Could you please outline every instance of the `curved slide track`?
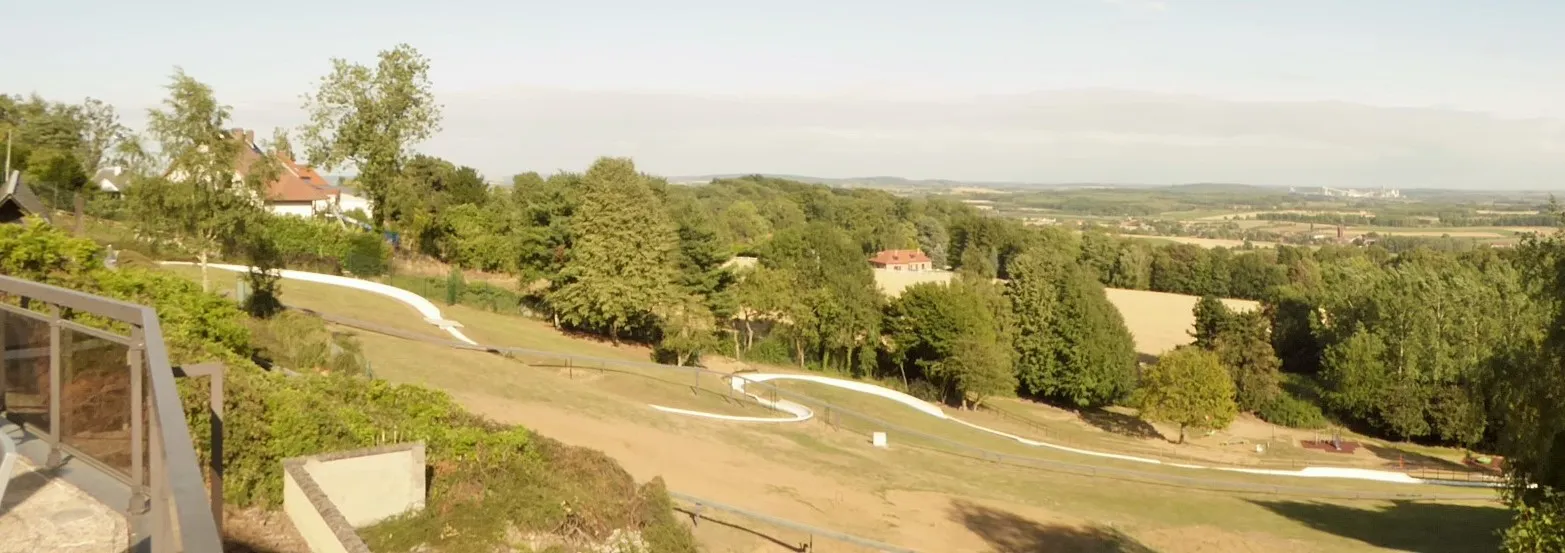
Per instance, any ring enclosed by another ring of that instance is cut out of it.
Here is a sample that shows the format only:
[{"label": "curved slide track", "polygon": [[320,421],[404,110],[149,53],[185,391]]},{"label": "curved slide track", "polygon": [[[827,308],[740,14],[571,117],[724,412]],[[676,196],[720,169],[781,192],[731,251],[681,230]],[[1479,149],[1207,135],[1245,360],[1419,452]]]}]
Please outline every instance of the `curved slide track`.
[{"label": "curved slide track", "polygon": [[[745,391],[745,383],[781,380],[805,381],[871,395],[893,401],[930,416],[950,421],[984,432],[1007,438],[1028,446],[1048,448],[1082,455],[1195,470],[1212,470],[1287,477],[1356,479],[1405,484],[1469,485],[1477,487],[1496,487],[1490,484],[1435,481],[1416,478],[1402,472],[1334,467],[1306,467],[1296,470],[1253,469],[1166,462],[1156,459],[1074,448],[1030,439],[972,423],[950,416],[938,406],[904,393],[868,383],[815,375],[776,373],[743,373],[729,376],[732,389],[753,399],[762,405],[790,415],[778,418],[734,416],[648,404],[651,408],[667,413],[736,422],[774,423],[781,422],[804,422],[814,417],[812,410],[801,404],[781,399],[770,400]],[[459,323],[442,317],[435,304],[412,292],[388,285],[347,277],[290,270],[279,270],[281,278],[347,287],[387,296],[410,306],[425,316],[425,320],[441,328],[461,342],[476,346],[481,345],[461,333]],[[242,265],[208,264],[212,268],[246,273],[250,268]],[[161,262],[166,265],[196,265],[188,262]]]},{"label": "curved slide track", "polygon": [[[456,321],[444,318],[436,305],[427,299],[410,291],[384,284],[348,277],[293,270],[278,270],[280,278],[352,288],[385,296],[410,306],[424,316],[424,320],[440,328],[461,342],[476,346],[482,345],[468,337],[459,330],[461,324]],[[742,385],[735,384],[734,389],[750,397],[762,405],[790,415],[786,417],[751,417],[726,415],[648,404],[653,409],[669,413],[737,422],[800,422],[808,420],[814,416],[813,411],[804,405],[786,400],[769,400],[753,394],[744,393]],[[248,272],[252,268],[248,266],[225,264],[208,264],[209,268],[235,272]],[[164,261],[162,265],[185,266],[197,266],[197,263]]]},{"label": "curved slide track", "polygon": [[[482,345],[469,338],[459,330],[461,324],[455,321],[443,318],[437,306],[425,298],[407,290],[384,284],[348,277],[292,270],[278,270],[279,276],[286,279],[347,287],[387,296],[411,307],[423,315],[425,321],[440,328],[458,340],[471,345]],[[218,264],[208,264],[209,268],[238,272],[249,272],[251,267],[240,265]],[[198,263],[163,261],[162,265],[198,266]]]},{"label": "curved slide track", "polygon": [[[1185,469],[1216,470],[1274,476],[1344,478],[1408,484],[1431,483],[1400,472],[1332,467],[1305,467],[1298,470],[1251,469],[1165,462],[1157,459],[1074,448],[1030,439],[979,425],[950,416],[938,406],[904,393],[872,384],[816,375],[765,373],[748,373],[741,376],[735,374],[734,381],[763,382],[777,380],[792,380],[809,382],[872,395],[893,401],[934,417],[954,422],[976,430],[1004,437],[1028,446],[1048,448],[1078,454],[1141,463],[1171,466]],[[741,389],[737,383],[734,388]]]}]

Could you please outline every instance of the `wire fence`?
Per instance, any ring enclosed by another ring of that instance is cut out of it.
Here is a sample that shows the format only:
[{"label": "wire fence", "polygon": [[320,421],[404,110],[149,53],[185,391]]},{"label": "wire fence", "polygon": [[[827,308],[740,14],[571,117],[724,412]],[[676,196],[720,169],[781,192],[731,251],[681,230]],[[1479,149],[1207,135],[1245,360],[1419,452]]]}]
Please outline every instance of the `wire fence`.
[{"label": "wire fence", "polygon": [[691,517],[693,523],[699,526],[701,520],[708,520],[721,524],[726,523],[709,515],[707,510],[729,513],[779,528],[804,534],[807,540],[796,546],[790,543],[786,543],[773,536],[764,536],[785,547],[802,552],[816,551],[815,538],[822,538],[846,544],[888,553],[920,553],[916,550],[775,517],[765,514],[676,492],[669,491],[669,495],[675,500],[691,505],[691,508],[675,507]]},{"label": "wire fence", "polygon": [[[1229,460],[1172,455],[1149,448],[1132,448],[1135,455],[1155,459],[1165,463],[1177,463],[1219,465],[1230,468],[1299,470],[1308,467],[1328,467],[1362,469],[1387,470],[1406,473],[1416,478],[1445,481],[1500,484],[1504,478],[1498,474],[1464,466],[1456,462],[1403,452],[1399,450],[1375,452],[1380,461],[1376,466],[1328,459],[1303,459],[1295,457],[1260,457],[1251,462],[1237,462]],[[1085,449],[1097,444],[1073,438],[1037,421],[991,405],[983,405],[981,410],[1007,422],[1024,426],[1031,432],[1039,432],[1041,438],[1056,444]],[[1274,436],[1268,439],[1252,440],[1234,440],[1235,444],[1264,446],[1268,452],[1280,444],[1287,448],[1293,444],[1292,438]],[[1331,442],[1330,435],[1316,434],[1316,442]],[[1381,449],[1392,449],[1387,447],[1370,446]]]},{"label": "wire fence", "polygon": [[[1132,468],[1134,462],[1104,458],[1103,464],[1090,464],[1005,452],[960,441],[954,437],[937,435],[928,430],[911,428],[810,396],[783,388],[772,382],[751,382],[746,385],[747,392],[772,400],[785,399],[811,407],[822,422],[837,430],[855,433],[867,437],[881,431],[898,445],[1024,468],[1091,477],[1102,477],[1184,488],[1223,492],[1325,499],[1393,500],[1486,500],[1495,498],[1494,493],[1429,493],[1413,491],[1394,492],[1283,484],[1276,481],[1287,476],[1230,473],[1221,478],[1187,476]],[[724,393],[699,384],[704,374],[718,378],[743,377],[743,373],[727,374],[699,368],[593,357],[514,347],[466,344],[404,329],[307,310],[331,323],[386,335],[465,350],[483,351],[515,358],[528,365],[586,370],[606,371],[655,378],[668,382],[689,383],[692,393]],[[960,428],[952,422],[950,434],[979,432]],[[1002,438],[997,437],[990,442],[1003,443]],[[1016,449],[1028,448],[1016,443]]]}]

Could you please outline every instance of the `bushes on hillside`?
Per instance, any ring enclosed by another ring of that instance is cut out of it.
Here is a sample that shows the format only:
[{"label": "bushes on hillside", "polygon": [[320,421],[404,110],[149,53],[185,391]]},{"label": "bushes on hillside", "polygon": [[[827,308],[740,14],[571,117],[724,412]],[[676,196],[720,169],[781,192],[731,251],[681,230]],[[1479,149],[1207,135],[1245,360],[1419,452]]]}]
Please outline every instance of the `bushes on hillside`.
[{"label": "bushes on hillside", "polygon": [[390,250],[379,234],[348,227],[333,221],[289,216],[269,216],[265,226],[265,239],[269,241],[283,266],[292,269],[338,274],[345,270],[361,277],[372,277],[384,274],[389,263]]},{"label": "bushes on hillside", "polygon": [[[463,410],[443,392],[338,374],[291,378],[272,373],[250,370],[230,372],[226,401],[226,442],[244,446],[225,448],[227,500],[238,505],[276,508],[282,501],[281,460],[296,456],[416,440],[425,441],[433,476],[425,510],[373,526],[364,533],[375,551],[406,551],[425,544],[447,551],[489,550],[506,539],[508,530],[606,540],[618,530],[638,530],[643,540],[662,543],[650,551],[694,552],[693,541],[667,510],[669,501],[658,483],[637,487],[629,474],[600,452],[561,445],[521,428],[495,424]],[[190,414],[197,443],[204,443],[207,428],[204,409],[191,409]],[[189,398],[186,405],[202,406],[198,398]]]},{"label": "bushes on hillside", "polygon": [[445,302],[449,305],[458,304],[493,312],[514,314],[530,304],[529,299],[521,293],[486,282],[461,281],[459,287],[455,289],[455,302],[451,302],[452,296],[449,292],[454,281],[449,277],[438,277],[399,275],[385,279],[385,283],[413,292],[433,301]]},{"label": "bushes on hillside", "polygon": [[1269,423],[1300,429],[1320,429],[1327,427],[1327,421],[1321,409],[1318,405],[1296,397],[1281,391],[1259,409],[1258,416]]},{"label": "bushes on hillside", "polygon": [[295,311],[283,311],[268,319],[254,319],[250,321],[252,339],[259,357],[278,366],[298,372],[340,374],[359,376],[369,376],[368,362],[363,357],[359,343],[351,336],[331,332],[319,317]]},{"label": "bushes on hillside", "polygon": [[[693,537],[673,519],[668,496],[658,480],[638,488],[627,472],[601,453],[560,445],[521,428],[495,424],[463,410],[447,394],[417,386],[399,385],[353,376],[349,370],[294,377],[261,370],[251,360],[252,356],[291,356],[298,367],[315,363],[319,343],[333,339],[318,320],[287,313],[265,323],[255,323],[260,351],[252,345],[252,323],[232,301],[201,291],[199,285],[168,273],[139,269],[111,270],[101,267],[102,251],[94,244],[43,225],[0,225],[0,269],[7,274],[157,307],[172,363],[183,364],[216,360],[225,363],[225,500],[239,506],[276,507],[282,500],[281,460],[289,457],[370,446],[393,441],[425,440],[433,475],[426,510],[384,523],[366,532],[377,551],[405,551],[425,543],[446,551],[491,551],[512,531],[604,542],[618,530],[637,531],[649,551],[695,553]],[[198,455],[205,465],[211,453],[205,377],[180,379],[180,392]],[[79,322],[109,326],[106,322],[79,316]]]},{"label": "bushes on hillside", "polygon": [[355,233],[349,238],[346,250],[342,258],[342,266],[345,271],[357,277],[364,278],[371,278],[380,276],[386,273],[390,267],[390,250],[384,239],[380,235],[366,232]]}]

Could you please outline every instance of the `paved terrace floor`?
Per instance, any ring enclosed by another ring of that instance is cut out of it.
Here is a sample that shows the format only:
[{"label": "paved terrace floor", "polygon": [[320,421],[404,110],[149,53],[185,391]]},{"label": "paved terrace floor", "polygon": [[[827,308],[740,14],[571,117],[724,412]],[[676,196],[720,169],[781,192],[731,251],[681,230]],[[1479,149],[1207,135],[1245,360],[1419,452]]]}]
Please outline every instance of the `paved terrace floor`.
[{"label": "paved terrace floor", "polygon": [[122,553],[127,547],[127,524],[123,517],[82,490],[40,469],[25,457],[19,458],[13,475],[0,475],[12,478],[0,503],[0,553],[58,552],[63,553]]}]

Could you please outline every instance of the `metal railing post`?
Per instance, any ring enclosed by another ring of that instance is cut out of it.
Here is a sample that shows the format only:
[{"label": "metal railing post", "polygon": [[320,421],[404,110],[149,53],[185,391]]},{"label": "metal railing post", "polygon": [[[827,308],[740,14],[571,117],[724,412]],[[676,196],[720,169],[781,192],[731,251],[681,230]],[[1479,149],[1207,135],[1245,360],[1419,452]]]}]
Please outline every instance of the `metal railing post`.
[{"label": "metal railing post", "polygon": [[151,432],[149,436],[150,448],[152,452],[150,456],[151,472],[150,492],[151,526],[150,531],[151,553],[173,552],[177,550],[170,546],[171,535],[170,518],[169,489],[167,481],[166,468],[163,456],[164,446],[161,434],[162,426],[155,411],[151,419]]},{"label": "metal railing post", "polygon": [[50,375],[49,392],[49,432],[44,436],[50,447],[45,463],[46,467],[52,469],[59,468],[63,463],[60,443],[64,434],[61,427],[62,395],[62,338],[61,311],[60,306],[50,304],[51,317],[49,324],[50,349],[49,370]]},{"label": "metal railing post", "polygon": [[128,513],[143,514],[148,507],[146,490],[147,486],[144,463],[146,452],[143,442],[146,429],[144,395],[144,336],[140,327],[132,327],[132,345],[127,352],[127,364],[130,371],[131,391],[130,435],[131,443],[131,471],[132,491]]},{"label": "metal railing post", "polygon": [[224,520],[224,493],[223,478],[224,474],[223,452],[224,430],[224,377],[225,371],[222,367],[211,375],[209,398],[210,415],[211,457],[209,461],[209,467],[211,484],[209,494],[214,521],[221,536]]},{"label": "metal railing post", "polygon": [[[9,374],[5,367],[4,353],[7,349],[7,333],[8,323],[11,316],[8,312],[0,311],[0,412],[7,412],[6,397],[6,391]],[[8,473],[0,474],[1,475],[8,477]]]}]

